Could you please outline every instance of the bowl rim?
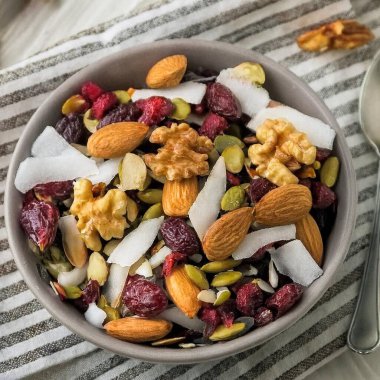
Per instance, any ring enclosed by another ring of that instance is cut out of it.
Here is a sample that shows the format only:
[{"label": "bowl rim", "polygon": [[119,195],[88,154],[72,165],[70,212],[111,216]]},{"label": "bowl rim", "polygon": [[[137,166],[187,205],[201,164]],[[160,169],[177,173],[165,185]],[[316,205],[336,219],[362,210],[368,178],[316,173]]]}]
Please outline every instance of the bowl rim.
[{"label": "bowl rim", "polygon": [[11,194],[15,191],[14,178],[19,164],[22,145],[28,134],[27,126],[33,123],[39,113],[49,101],[62,87],[75,82],[78,76],[91,70],[96,66],[106,64],[118,59],[124,54],[130,54],[142,52],[151,49],[161,49],[172,48],[179,44],[184,47],[207,49],[214,48],[225,51],[231,54],[239,54],[250,55],[252,60],[258,60],[264,65],[276,66],[276,70],[283,75],[289,76],[305,91],[309,94],[317,108],[336,132],[339,146],[343,153],[341,163],[347,170],[347,177],[352,179],[353,185],[347,189],[347,203],[353,206],[346,211],[344,222],[345,240],[340,236],[340,249],[342,253],[339,257],[334,257],[328,268],[324,270],[323,280],[316,284],[318,296],[303,301],[297,308],[290,311],[284,316],[276,321],[275,326],[270,324],[236,339],[207,347],[199,347],[189,350],[174,348],[157,348],[139,344],[130,343],[118,340],[102,333],[102,340],[96,330],[100,330],[88,324],[89,328],[83,329],[83,324],[76,324],[72,318],[68,321],[63,321],[62,316],[49,301],[51,294],[40,289],[41,278],[36,278],[17,252],[19,243],[13,230],[7,228],[9,245],[18,269],[29,288],[35,296],[53,317],[73,332],[99,347],[106,349],[122,356],[130,357],[154,363],[188,364],[220,359],[236,354],[258,345],[272,338],[289,328],[312,308],[322,296],[333,281],[334,275],[347,254],[352,237],[356,216],[357,185],[354,168],[350,151],[343,133],[331,112],[309,85],[289,70],[273,60],[259,53],[223,42],[194,39],[173,39],[147,43],[121,50],[97,61],[80,70],[66,80],[49,95],[36,111],[28,122],[14,150],[9,167],[5,189],[4,205],[6,226],[12,226]]}]

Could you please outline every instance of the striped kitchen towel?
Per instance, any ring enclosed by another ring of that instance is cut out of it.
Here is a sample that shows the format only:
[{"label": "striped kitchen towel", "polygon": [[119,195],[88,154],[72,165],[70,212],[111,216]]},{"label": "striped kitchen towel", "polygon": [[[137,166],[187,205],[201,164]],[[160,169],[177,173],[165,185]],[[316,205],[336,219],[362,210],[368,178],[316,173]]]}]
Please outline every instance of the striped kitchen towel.
[{"label": "striped kitchen towel", "polygon": [[[182,0],[166,1],[162,0],[154,3],[152,8],[80,33],[10,68],[0,71],[0,324],[0,378],[14,379],[32,375],[34,379],[67,378],[91,379],[95,378],[158,379],[233,379],[239,377],[245,379],[301,378],[344,348],[347,329],[354,306],[369,240],[376,187],[377,159],[360,131],[358,120],[358,95],[364,73],[380,44],[378,37],[371,45],[351,51],[311,54],[300,51],[294,40],[299,33],[323,22],[341,17],[354,16],[349,0],[237,0]],[[333,112],[344,132],[354,160],[359,190],[358,216],[352,245],[345,261],[328,291],[306,316],[288,330],[263,345],[223,360],[196,365],[156,365],[125,358],[102,350],[76,336],[50,316],[29,291],[18,272],[9,249],[4,222],[4,189],[8,165],[16,143],[28,120],[39,105],[64,80],[87,64],[118,50],[144,42],[169,38],[198,38],[224,41],[257,51],[281,63],[310,84]],[[371,27],[377,38],[380,34],[380,8],[377,1],[358,1],[357,19]]]}]

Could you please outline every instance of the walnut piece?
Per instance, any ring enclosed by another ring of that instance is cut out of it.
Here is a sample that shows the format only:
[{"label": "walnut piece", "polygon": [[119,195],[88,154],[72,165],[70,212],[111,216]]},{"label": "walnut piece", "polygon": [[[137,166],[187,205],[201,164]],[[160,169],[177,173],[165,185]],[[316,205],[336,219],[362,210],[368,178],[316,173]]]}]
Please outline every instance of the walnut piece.
[{"label": "walnut piece", "polygon": [[74,185],[74,200],[69,212],[78,218],[77,226],[87,247],[94,251],[100,251],[102,247],[100,237],[107,241],[113,238],[122,238],[124,234],[124,230],[129,226],[124,216],[127,211],[127,196],[123,191],[116,189],[110,189],[103,197],[102,193],[99,197],[94,197],[92,182],[86,179],[80,179]]},{"label": "walnut piece", "polygon": [[164,145],[161,149],[160,147],[157,154],[145,154],[143,158],[146,164],[152,171],[155,176],[164,176],[169,180],[176,180],[193,177],[198,175],[203,176],[209,173],[208,154],[213,148],[213,144],[211,140],[205,136],[199,136],[196,130],[192,129],[188,124],[184,123],[178,125],[173,123],[170,128],[166,127],[160,127],[154,130],[150,137],[149,142]]},{"label": "walnut piece", "polygon": [[256,136],[260,144],[254,144],[249,147],[248,151],[248,155],[253,164],[257,166],[256,171],[259,175],[267,179],[278,186],[289,184],[298,183],[298,177],[291,172],[301,168],[301,164],[306,165],[310,165],[314,163],[316,156],[316,147],[311,144],[304,133],[298,132],[291,123],[283,119],[267,119],[257,130]]},{"label": "walnut piece", "polygon": [[297,43],[300,48],[306,51],[317,52],[322,52],[331,49],[352,49],[366,44],[374,38],[373,33],[365,26],[360,24],[354,20],[338,20],[331,23],[322,25],[319,28],[313,29],[304,33],[297,38]]}]

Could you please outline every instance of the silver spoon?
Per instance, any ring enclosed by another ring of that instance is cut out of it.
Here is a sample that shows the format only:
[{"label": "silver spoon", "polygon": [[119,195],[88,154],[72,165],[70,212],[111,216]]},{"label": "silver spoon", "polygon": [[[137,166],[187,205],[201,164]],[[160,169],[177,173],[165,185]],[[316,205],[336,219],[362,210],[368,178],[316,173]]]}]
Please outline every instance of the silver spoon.
[{"label": "silver spoon", "polygon": [[[368,254],[356,307],[347,336],[347,344],[349,348],[358,353],[365,354],[373,352],[380,344],[379,294],[379,268],[380,234],[380,164],[378,171],[376,202],[373,226]],[[377,53],[365,76],[362,86],[359,101],[359,117],[361,127],[380,160],[380,52]]]}]

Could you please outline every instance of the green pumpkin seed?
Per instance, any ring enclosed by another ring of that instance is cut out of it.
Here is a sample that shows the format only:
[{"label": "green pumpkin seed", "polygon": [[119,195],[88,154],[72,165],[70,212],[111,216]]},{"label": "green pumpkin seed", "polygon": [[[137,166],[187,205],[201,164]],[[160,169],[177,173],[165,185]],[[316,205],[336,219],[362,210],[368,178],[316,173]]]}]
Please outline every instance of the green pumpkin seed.
[{"label": "green pumpkin seed", "polygon": [[216,261],[214,261],[207,263],[200,268],[203,271],[207,273],[218,273],[220,272],[229,270],[241,264],[242,260],[227,259],[226,260]]},{"label": "green pumpkin seed", "polygon": [[145,203],[149,204],[153,204],[161,202],[162,198],[163,191],[160,189],[146,189],[146,190],[138,192],[137,195],[139,199]]},{"label": "green pumpkin seed", "polygon": [[97,305],[100,309],[104,309],[104,307],[108,305],[106,297],[102,294],[101,294],[98,301]]},{"label": "green pumpkin seed", "polygon": [[164,338],[151,343],[152,346],[167,346],[175,344],[180,343],[186,340],[186,337],[173,337],[171,338]]},{"label": "green pumpkin seed", "polygon": [[240,139],[242,138],[241,131],[241,127],[237,124],[233,123],[227,128],[226,133],[227,134],[231,136],[234,136]]},{"label": "green pumpkin seed", "polygon": [[320,173],[320,178],[322,183],[329,187],[333,187],[336,181],[338,176],[340,163],[338,158],[334,156],[332,156],[328,158],[327,159],[322,166]]},{"label": "green pumpkin seed", "polygon": [[183,120],[187,118],[191,112],[191,108],[190,105],[186,101],[181,98],[174,98],[176,99],[172,99],[172,103],[174,104],[175,108],[174,112],[172,113],[171,118],[178,120]]},{"label": "green pumpkin seed", "polygon": [[107,316],[105,321],[106,323],[112,321],[112,320],[116,320],[121,318],[120,312],[116,309],[108,305],[107,305],[102,309],[106,312]]},{"label": "green pumpkin seed", "polygon": [[233,186],[225,193],[221,201],[221,209],[225,211],[231,211],[236,209],[240,207],[244,203],[245,197],[245,193],[244,189],[240,186]]},{"label": "green pumpkin seed", "polygon": [[244,165],[244,161],[245,157],[244,153],[241,147],[237,145],[232,145],[234,146],[229,146],[223,151],[222,155],[225,161],[225,164],[228,171],[235,174],[239,173],[242,169]]},{"label": "green pumpkin seed", "polygon": [[160,217],[161,216],[164,214],[162,206],[162,203],[156,203],[147,209],[143,216],[142,221],[143,221]]},{"label": "green pumpkin seed", "polygon": [[207,290],[203,290],[198,293],[197,298],[200,301],[212,304],[216,301],[216,295],[214,291],[210,289],[205,289]]},{"label": "green pumpkin seed", "polygon": [[65,291],[67,299],[75,299],[80,298],[80,297],[82,294],[82,290],[77,286],[65,286],[67,287],[63,287]]},{"label": "green pumpkin seed", "polygon": [[240,279],[243,277],[242,273],[237,271],[229,271],[225,272],[219,273],[218,274],[214,276],[214,278],[211,283],[212,286],[215,287],[229,286],[235,283]]},{"label": "green pumpkin seed", "polygon": [[240,78],[248,81],[254,84],[261,85],[265,83],[265,72],[263,68],[260,64],[251,62],[244,62],[233,68],[233,72],[236,76]]},{"label": "green pumpkin seed", "polygon": [[189,264],[185,264],[185,271],[187,275],[195,285],[196,285],[201,289],[209,289],[209,284],[206,277],[205,273],[201,271],[198,267]]},{"label": "green pumpkin seed", "polygon": [[245,148],[245,144],[238,138],[230,135],[225,134],[223,135],[219,135],[215,138],[214,143],[215,149],[220,153],[222,153],[226,148],[230,146],[237,145],[241,148]]},{"label": "green pumpkin seed", "polygon": [[47,260],[43,260],[43,265],[50,274],[56,279],[58,278],[58,274],[62,272],[67,272],[72,270],[73,266],[68,262],[54,263]]},{"label": "green pumpkin seed", "polygon": [[116,97],[120,104],[124,104],[128,103],[131,99],[131,98],[127,91],[123,90],[116,90],[112,92],[116,95]]},{"label": "green pumpkin seed", "polygon": [[99,121],[100,120],[91,118],[91,108],[87,110],[83,116],[83,123],[86,128],[89,132],[94,133],[99,122]]},{"label": "green pumpkin seed", "polygon": [[223,324],[218,326],[214,332],[209,338],[212,341],[222,341],[229,340],[233,338],[242,332],[245,328],[245,323],[239,322],[238,323],[234,323],[231,327],[225,327]]},{"label": "green pumpkin seed", "polygon": [[227,288],[224,289],[217,292],[216,299],[214,303],[214,306],[218,306],[222,304],[228,300],[230,298],[231,294],[230,290]]}]

